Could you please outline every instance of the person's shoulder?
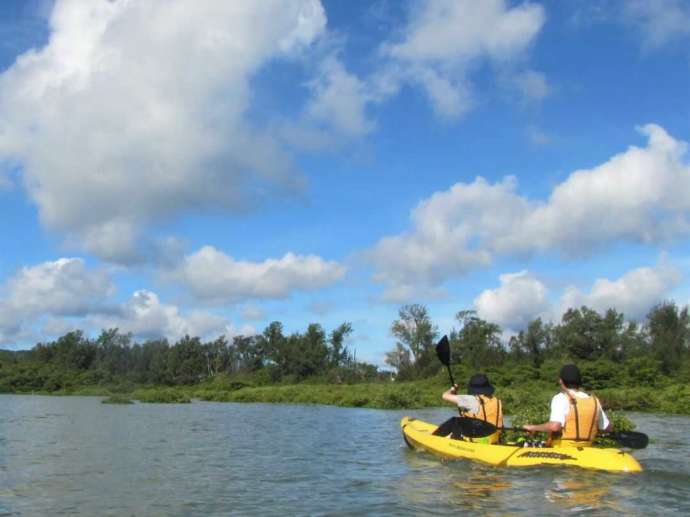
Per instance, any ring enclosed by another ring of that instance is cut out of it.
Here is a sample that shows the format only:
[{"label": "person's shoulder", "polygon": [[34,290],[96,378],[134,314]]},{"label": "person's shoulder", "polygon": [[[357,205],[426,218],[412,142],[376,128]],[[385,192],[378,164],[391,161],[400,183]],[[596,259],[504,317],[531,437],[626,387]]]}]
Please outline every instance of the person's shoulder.
[{"label": "person's shoulder", "polygon": [[567,402],[567,397],[563,392],[559,392],[552,397],[552,403],[555,403],[560,402],[564,400]]}]

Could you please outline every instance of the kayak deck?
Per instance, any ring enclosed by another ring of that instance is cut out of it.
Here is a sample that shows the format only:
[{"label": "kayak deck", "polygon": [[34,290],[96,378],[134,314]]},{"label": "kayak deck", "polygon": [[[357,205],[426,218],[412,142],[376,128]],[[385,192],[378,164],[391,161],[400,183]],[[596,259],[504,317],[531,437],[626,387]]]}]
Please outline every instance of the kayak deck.
[{"label": "kayak deck", "polygon": [[627,452],[613,448],[579,447],[572,446],[541,448],[510,445],[495,445],[479,443],[433,435],[436,425],[405,416],[401,421],[401,427],[405,441],[411,448],[422,449],[448,459],[468,459],[496,466],[521,467],[544,465],[566,465],[613,472],[640,472],[642,468],[635,458]]}]

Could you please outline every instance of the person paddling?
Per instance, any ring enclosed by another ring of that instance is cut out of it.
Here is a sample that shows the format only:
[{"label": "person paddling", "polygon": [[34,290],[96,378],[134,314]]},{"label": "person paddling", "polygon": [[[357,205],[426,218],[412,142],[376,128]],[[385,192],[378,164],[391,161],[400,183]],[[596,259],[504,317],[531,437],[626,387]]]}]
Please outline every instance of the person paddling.
[{"label": "person paddling", "polygon": [[[494,388],[485,374],[477,373],[470,378],[467,388],[467,395],[458,394],[458,388],[456,384],[442,394],[442,399],[457,406],[461,417],[468,417],[483,420],[499,428],[503,427],[503,420],[502,403],[498,398],[493,396]],[[453,432],[453,418],[439,427],[433,434],[445,436]],[[500,436],[500,430],[487,437],[471,439],[464,438],[468,440],[483,443],[497,443]]]},{"label": "person paddling", "polygon": [[566,364],[561,369],[559,376],[561,391],[552,398],[551,405],[550,421],[536,425],[529,424],[522,427],[529,432],[549,432],[549,445],[563,445],[590,446],[597,435],[598,431],[610,432],[613,428],[597,397],[588,394],[580,390],[582,384],[580,371],[575,364]]}]

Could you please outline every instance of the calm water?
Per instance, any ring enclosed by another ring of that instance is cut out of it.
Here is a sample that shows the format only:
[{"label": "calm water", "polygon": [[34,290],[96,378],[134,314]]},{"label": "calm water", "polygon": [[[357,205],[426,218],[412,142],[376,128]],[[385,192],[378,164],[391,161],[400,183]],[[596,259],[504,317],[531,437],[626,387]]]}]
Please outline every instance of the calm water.
[{"label": "calm water", "polygon": [[0,515],[358,515],[363,514],[394,515],[466,513],[480,515],[497,515],[582,513],[586,515],[609,515],[615,512],[644,515],[690,514],[690,418],[632,414],[640,429],[655,438],[648,449],[635,453],[646,471],[638,475],[617,475],[574,469],[544,468],[524,470],[492,468],[464,461],[444,462],[427,454],[408,450],[400,439],[399,420],[406,413],[435,422],[450,416],[451,410],[386,411],[327,407],[195,402],[190,405],[103,405],[98,398],[76,397],[0,396]]}]

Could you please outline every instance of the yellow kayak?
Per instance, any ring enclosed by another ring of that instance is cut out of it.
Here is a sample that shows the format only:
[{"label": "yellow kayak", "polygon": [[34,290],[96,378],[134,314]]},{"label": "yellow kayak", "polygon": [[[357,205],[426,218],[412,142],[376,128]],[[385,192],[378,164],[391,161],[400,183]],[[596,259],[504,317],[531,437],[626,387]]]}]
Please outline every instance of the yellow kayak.
[{"label": "yellow kayak", "polygon": [[523,467],[542,465],[565,465],[614,472],[641,472],[642,467],[632,455],[619,449],[569,446],[543,448],[485,444],[432,435],[436,425],[405,416],[401,421],[401,427],[405,441],[410,448],[422,449],[448,459],[469,459],[496,466]]}]

